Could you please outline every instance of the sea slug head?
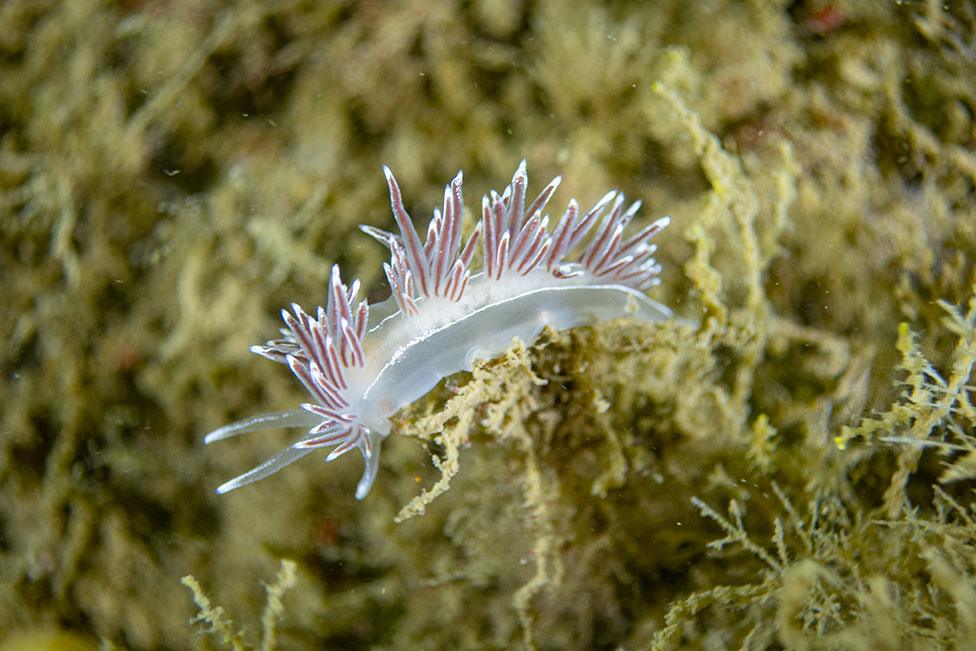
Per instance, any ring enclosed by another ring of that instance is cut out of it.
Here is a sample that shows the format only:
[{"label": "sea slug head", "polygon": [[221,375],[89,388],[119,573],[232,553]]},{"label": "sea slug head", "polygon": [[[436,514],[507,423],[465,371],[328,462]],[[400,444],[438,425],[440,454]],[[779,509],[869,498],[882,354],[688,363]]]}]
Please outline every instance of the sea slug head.
[{"label": "sea slug head", "polygon": [[325,447],[334,447],[325,460],[332,461],[356,448],[364,457],[365,469],[356,492],[357,499],[365,498],[372,486],[378,467],[380,444],[384,435],[372,430],[362,422],[362,409],[356,388],[350,382],[367,363],[363,345],[368,323],[369,307],[366,301],[355,301],[361,286],[357,279],[350,288],[342,281],[339,266],[334,265],[331,274],[326,308],[319,307],[314,317],[294,303],[289,310],[282,310],[282,318],[286,326],[282,331],[283,338],[271,341],[265,345],[252,347],[252,351],[267,358],[286,364],[315,401],[301,404],[301,408],[314,424],[303,437],[291,446],[294,450],[302,453]]}]

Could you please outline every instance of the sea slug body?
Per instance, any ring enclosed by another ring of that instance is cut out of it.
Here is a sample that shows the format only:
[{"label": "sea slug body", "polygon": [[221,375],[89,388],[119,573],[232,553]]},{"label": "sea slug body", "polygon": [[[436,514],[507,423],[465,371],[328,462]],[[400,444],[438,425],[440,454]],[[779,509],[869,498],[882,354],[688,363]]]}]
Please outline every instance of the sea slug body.
[{"label": "sea slug body", "polygon": [[[561,330],[621,316],[656,322],[673,318],[670,309],[646,297],[643,291],[657,284],[660,267],[652,257],[657,247],[648,241],[670,222],[663,216],[627,238],[623,232],[640,207],[639,201],[624,209],[624,195],[611,190],[585,213],[573,199],[552,231],[545,210],[561,179],[557,177],[526,207],[527,174],[523,160],[503,194],[492,191],[482,199],[481,217],[462,248],[462,173],[445,187],[443,210],[435,209],[423,243],[403,203],[400,189],[390,169],[384,168],[398,234],[363,225],[362,230],[389,248],[392,259],[383,266],[393,295],[387,301],[371,306],[358,298],[360,282],[343,283],[337,265],[332,268],[326,304],[311,315],[294,303],[290,312],[283,309],[283,337],[250,349],[257,354],[287,365],[313,398],[299,409],[260,415],[221,427],[204,437],[210,443],[250,431],[275,428],[301,428],[307,431],[295,443],[255,468],[219,486],[216,492],[223,493],[264,478],[318,448],[335,446],[325,459],[330,461],[357,447],[364,457],[365,469],[356,491],[357,500],[369,493],[377,473],[381,441],[391,432],[390,416],[430,391],[442,378],[471,368],[475,360],[494,357],[508,348],[515,337],[531,343],[546,325]],[[484,269],[475,269],[472,263],[480,243]]]}]

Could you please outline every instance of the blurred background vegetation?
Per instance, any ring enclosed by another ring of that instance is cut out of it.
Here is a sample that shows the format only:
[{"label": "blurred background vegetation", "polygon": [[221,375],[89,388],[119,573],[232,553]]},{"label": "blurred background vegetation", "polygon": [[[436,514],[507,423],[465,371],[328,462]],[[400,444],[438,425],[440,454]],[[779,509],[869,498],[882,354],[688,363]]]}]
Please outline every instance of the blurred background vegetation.
[{"label": "blurred background vegetation", "polygon": [[[469,0],[206,2],[183,0],[8,0],[0,6],[0,636],[0,648],[190,648],[586,648],[971,648],[976,636],[976,430],[972,370],[976,355],[976,10],[970,1],[850,2]],[[586,205],[614,186],[645,202],[641,218],[674,217],[660,240],[664,285],[651,293],[692,323],[615,323],[556,334],[453,378],[399,416],[375,489],[362,504],[352,499],[360,461],[351,455],[327,467],[311,458],[262,483],[219,498],[211,490],[288,443],[275,432],[204,449],[201,435],[234,418],[294,406],[302,392],[285,371],[246,352],[275,333],[280,306],[319,304],[331,263],[362,279],[375,301],[383,298],[382,249],[356,230],[359,223],[390,227],[381,163],[394,168],[415,218],[426,218],[448,180],[463,167],[469,208],[490,188],[500,189],[526,157],[533,191],[557,173],[565,177],[553,210],[575,196]]]}]

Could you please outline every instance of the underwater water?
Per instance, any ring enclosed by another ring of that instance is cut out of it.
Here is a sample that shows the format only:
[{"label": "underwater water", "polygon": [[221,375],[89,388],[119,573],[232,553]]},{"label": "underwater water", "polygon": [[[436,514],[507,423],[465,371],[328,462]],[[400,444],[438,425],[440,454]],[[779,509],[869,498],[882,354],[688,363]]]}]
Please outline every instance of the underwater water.
[{"label": "underwater water", "polygon": [[[975,648],[976,601],[976,10],[970,2],[579,2],[497,0],[305,3],[9,0],[0,5],[0,583],[0,649],[653,649]],[[574,197],[588,207],[612,187],[644,202],[634,229],[669,214],[672,224],[656,238],[662,284],[647,292],[680,318],[655,324],[626,319],[544,334],[451,377],[396,415],[372,492],[361,503],[353,496],[363,461],[350,454],[326,465],[317,453],[260,482],[218,497],[213,489],[289,444],[294,435],[274,430],[204,447],[202,436],[225,423],[262,412],[292,409],[309,398],[287,370],[247,351],[277,334],[281,307],[323,305],[333,263],[375,303],[387,297],[383,250],[357,227],[394,228],[381,165],[395,169],[410,213],[423,224],[457,170],[465,170],[465,227],[471,230],[482,193],[503,188],[521,159],[528,161],[532,197],[557,173],[564,178],[551,203],[554,219]]]}]

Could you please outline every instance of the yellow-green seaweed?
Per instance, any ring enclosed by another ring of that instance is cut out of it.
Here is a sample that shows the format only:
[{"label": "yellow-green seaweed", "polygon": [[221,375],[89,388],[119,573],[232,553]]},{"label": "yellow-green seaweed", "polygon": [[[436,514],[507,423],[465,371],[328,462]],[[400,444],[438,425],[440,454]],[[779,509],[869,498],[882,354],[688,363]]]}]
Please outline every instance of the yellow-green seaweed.
[{"label": "yellow-green seaweed", "polygon": [[[976,317],[976,10],[967,2],[578,2],[492,0],[372,3],[9,0],[0,5],[0,472],[0,640],[14,644],[38,631],[113,648],[512,648],[963,649],[976,640],[976,412],[973,401]],[[376,488],[364,504],[352,500],[356,463],[307,460],[260,484],[218,499],[211,488],[285,444],[278,433],[204,449],[201,434],[237,416],[294,406],[302,392],[285,372],[245,352],[274,333],[281,305],[320,303],[332,262],[382,300],[381,250],[357,232],[358,223],[390,226],[380,164],[394,168],[416,215],[435,204],[441,185],[463,167],[470,207],[481,191],[501,186],[523,156],[535,185],[563,173],[555,203],[592,201],[611,186],[645,201],[642,220],[669,213],[673,224],[660,238],[664,284],[653,293],[685,319],[653,326],[624,321],[545,335],[443,382],[430,396],[399,413]],[[221,630],[212,635],[191,621],[204,612]],[[282,570],[265,596],[257,584]]]}]

